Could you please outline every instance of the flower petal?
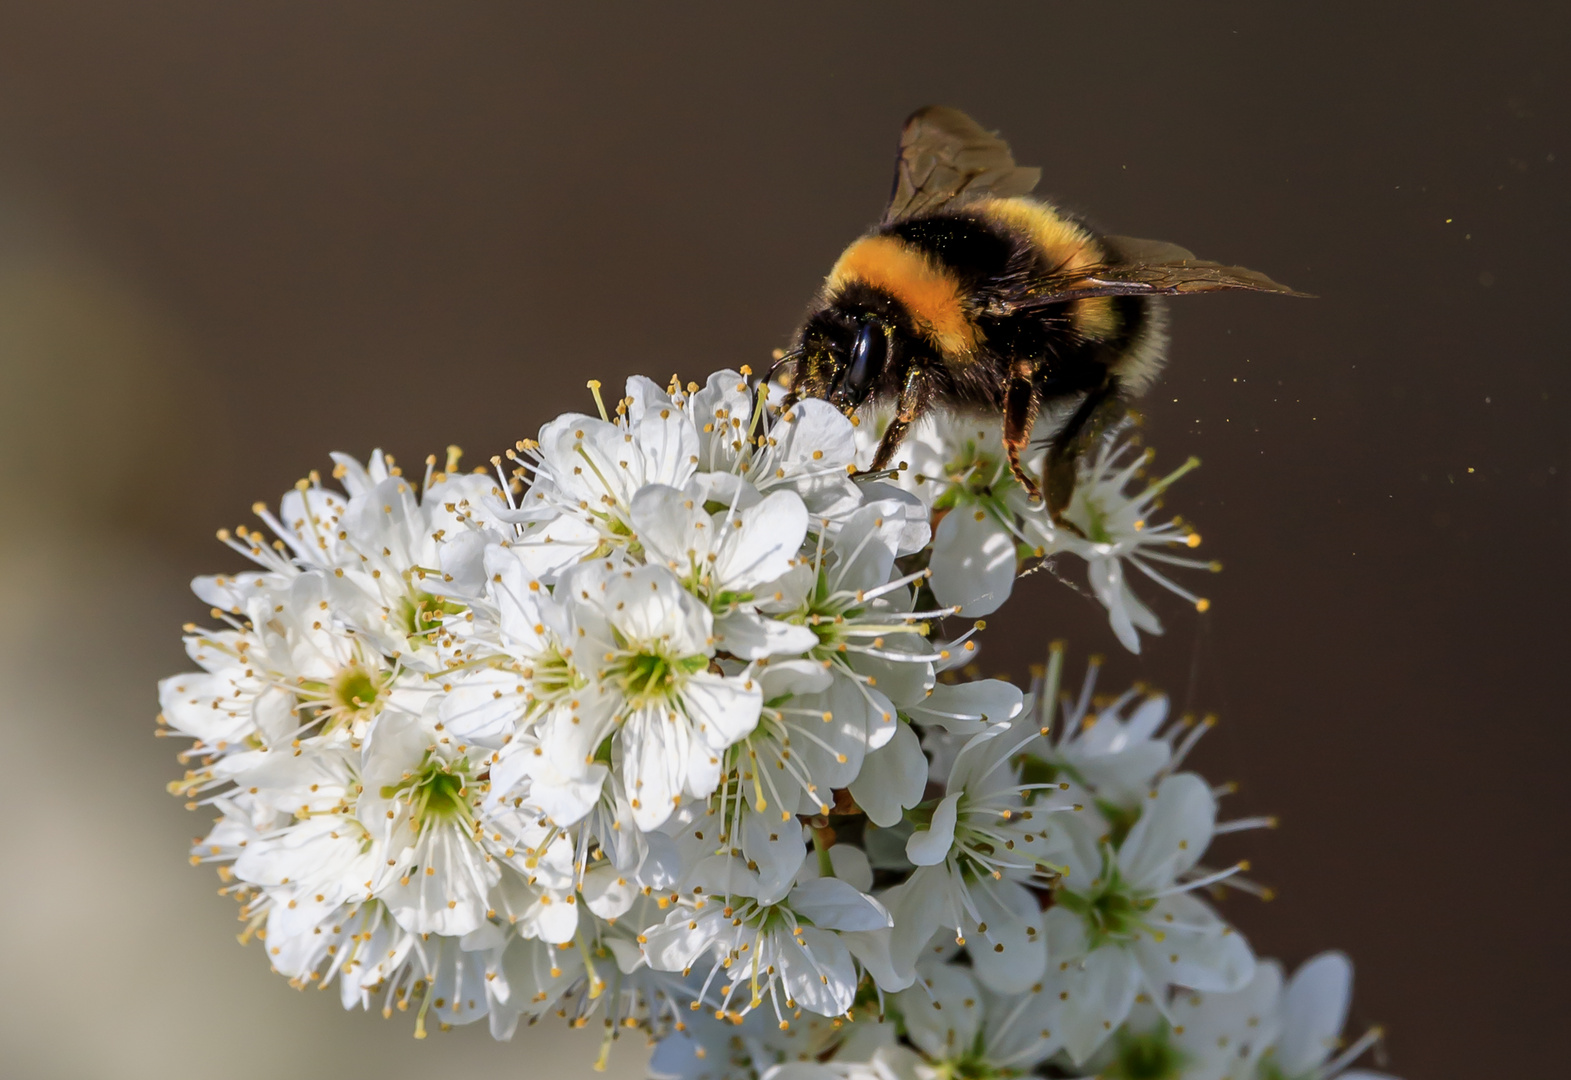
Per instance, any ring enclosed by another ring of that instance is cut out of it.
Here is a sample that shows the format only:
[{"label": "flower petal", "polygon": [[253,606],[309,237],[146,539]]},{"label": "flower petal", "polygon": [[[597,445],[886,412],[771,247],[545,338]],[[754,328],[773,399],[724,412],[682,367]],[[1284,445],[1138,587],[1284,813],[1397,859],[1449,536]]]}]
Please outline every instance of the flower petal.
[{"label": "flower petal", "polygon": [[1352,964],[1343,953],[1325,951],[1302,964],[1288,982],[1282,1006],[1283,1029],[1276,1045],[1276,1063],[1288,1076],[1310,1072],[1325,1062],[1338,1045],[1347,1014],[1352,984]]},{"label": "flower petal", "polygon": [[832,933],[813,927],[802,927],[797,938],[782,933],[776,936],[786,938],[778,953],[782,980],[790,996],[801,1007],[824,1016],[843,1014],[853,1004],[857,979],[856,967],[846,946]]},{"label": "flower petal", "polygon": [[1125,878],[1134,889],[1154,892],[1167,887],[1176,879],[1191,869],[1204,853],[1212,838],[1216,813],[1216,800],[1206,782],[1195,773],[1170,775],[1144,800],[1141,815],[1119,850],[1118,864]]},{"label": "flower petal", "polygon": [[714,620],[715,647],[746,660],[762,659],[773,656],[794,656],[804,654],[818,643],[818,637],[811,628],[792,624],[766,617],[753,611],[738,609],[719,616]]},{"label": "flower petal", "polygon": [[782,821],[773,812],[757,813],[750,810],[745,813],[742,832],[742,849],[750,864],[756,867],[758,882],[756,896],[761,904],[774,903],[787,894],[806,859],[806,847],[801,826],[796,820]]},{"label": "flower petal", "polygon": [[900,822],[904,810],[916,805],[922,798],[928,778],[928,762],[921,749],[920,741],[909,725],[900,721],[889,743],[865,757],[861,770],[850,784],[851,794],[873,823],[883,828],[889,828]]},{"label": "flower petal", "polygon": [[682,695],[683,703],[698,738],[707,746],[715,750],[721,750],[737,742],[756,727],[762,704],[761,688],[756,680],[743,677],[724,677],[701,672],[690,677]]},{"label": "flower petal", "polygon": [[886,928],[894,925],[889,912],[877,901],[838,878],[815,877],[804,881],[791,890],[789,902],[792,909],[811,920],[815,926],[831,930],[862,931]]},{"label": "flower petal", "polygon": [[657,828],[669,818],[678,798],[685,790],[690,737],[688,724],[668,719],[663,710],[651,707],[636,710],[624,720],[618,735],[622,770],[636,824],[643,832]]},{"label": "flower petal", "polygon": [[958,812],[958,802],[963,792],[955,792],[944,797],[934,811],[929,827],[915,831],[908,840],[906,847],[907,856],[915,866],[932,866],[944,862],[953,846]]},{"label": "flower petal", "polygon": [[1175,984],[1201,991],[1232,992],[1241,989],[1253,977],[1255,964],[1253,955],[1243,936],[1227,925],[1201,901],[1183,893],[1160,900],[1147,918],[1161,933],[1160,939],[1145,933],[1131,948],[1155,993]]},{"label": "flower petal", "polygon": [[1041,979],[1047,964],[1047,940],[1043,930],[1043,915],[1030,891],[1016,882],[1006,881],[979,884],[971,889],[971,896],[982,926],[967,925],[965,933],[977,980],[984,986],[998,994],[1022,993]]},{"label": "flower petal", "polygon": [[981,992],[971,974],[959,966],[937,963],[925,963],[918,969],[918,983],[896,995],[896,1006],[905,1021],[909,1039],[930,1058],[942,1060],[959,1058],[970,1049],[982,1022],[980,1005]]},{"label": "flower petal", "polygon": [[714,525],[717,549],[712,572],[725,589],[741,593],[753,592],[782,576],[790,567],[802,544],[808,525],[808,514],[800,496],[790,491],[776,491],[764,497],[762,501],[731,514],[716,514]]},{"label": "flower petal", "polygon": [[594,914],[603,919],[616,919],[631,909],[639,894],[637,885],[610,865],[602,864],[585,872],[581,887],[583,899]]},{"label": "flower petal", "polygon": [[940,522],[934,536],[930,568],[933,574],[930,583],[935,599],[944,606],[959,605],[961,615],[969,617],[987,615],[998,609],[1011,594],[1016,572],[1015,541],[1008,529],[987,511],[961,506],[947,513]]},{"label": "flower petal", "polygon": [[1022,710],[1023,692],[1010,683],[996,679],[982,679],[952,684],[939,683],[934,685],[925,700],[904,710],[914,723],[936,726],[957,734],[974,734],[990,723],[1010,720]]},{"label": "flower petal", "polygon": [[1092,952],[1077,962],[1054,962],[1051,986],[1058,986],[1058,1000],[1050,1003],[1045,1026],[1061,1039],[1065,1050],[1077,1065],[1089,1058],[1124,1020],[1132,1007],[1140,984],[1139,969],[1134,960],[1124,949],[1103,947]]}]

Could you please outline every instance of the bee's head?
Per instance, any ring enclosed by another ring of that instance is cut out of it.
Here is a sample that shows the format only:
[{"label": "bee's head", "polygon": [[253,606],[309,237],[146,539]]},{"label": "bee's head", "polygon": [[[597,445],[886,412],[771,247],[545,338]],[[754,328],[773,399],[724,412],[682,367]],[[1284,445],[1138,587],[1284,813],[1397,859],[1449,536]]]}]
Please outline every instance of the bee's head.
[{"label": "bee's head", "polygon": [[849,413],[872,397],[889,368],[895,348],[895,328],[876,313],[846,310],[830,307],[813,315],[802,328],[798,346],[797,376],[793,389],[798,396],[823,398]]}]

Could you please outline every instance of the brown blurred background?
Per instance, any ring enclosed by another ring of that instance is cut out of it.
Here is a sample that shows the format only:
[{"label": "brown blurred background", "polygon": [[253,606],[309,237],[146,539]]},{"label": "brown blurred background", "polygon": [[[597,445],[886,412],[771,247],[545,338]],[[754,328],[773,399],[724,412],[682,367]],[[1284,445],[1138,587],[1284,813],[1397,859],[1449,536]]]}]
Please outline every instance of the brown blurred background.
[{"label": "brown blurred background", "polygon": [[[578,1075],[593,1051],[536,1028],[504,1047],[469,1029],[416,1044],[407,1023],[343,1014],[329,995],[298,995],[232,939],[232,912],[209,872],[184,867],[184,839],[202,826],[162,792],[173,747],[151,738],[155,677],[182,668],[178,624],[202,613],[184,581],[233,562],[210,538],[340,448],[363,454],[378,444],[411,462],[453,441],[486,456],[585,398],[583,381],[761,363],[787,333],[834,254],[881,210],[899,121],[920,103],[949,102],[1002,130],[1052,195],[1119,232],[1168,239],[1271,273],[1321,300],[1218,296],[1176,304],[1173,364],[1146,407],[1160,463],[1199,453],[1206,463],[1172,498],[1225,563],[1207,617],[1161,602],[1170,631],[1137,659],[1121,653],[1095,607],[1041,574],[984,635],[988,665],[1020,675],[1052,635],[1109,655],[1116,680],[1146,678],[1224,721],[1195,760],[1212,777],[1240,781],[1235,811],[1281,813],[1283,829],[1231,842],[1282,895],[1269,907],[1239,896],[1227,905],[1259,949],[1295,963],[1322,947],[1345,947],[1359,966],[1353,1023],[1387,1023],[1391,1072],[1418,1078],[1557,1075],[1568,996],[1564,789],[1571,503],[1567,496],[1568,21],[1563,5],[890,4],[761,6],[273,3],[0,4],[0,541],[14,586],[0,630],[0,866],[0,1070],[6,1077],[277,1076]],[[636,1076],[641,1055],[630,1046],[614,1067]]]}]

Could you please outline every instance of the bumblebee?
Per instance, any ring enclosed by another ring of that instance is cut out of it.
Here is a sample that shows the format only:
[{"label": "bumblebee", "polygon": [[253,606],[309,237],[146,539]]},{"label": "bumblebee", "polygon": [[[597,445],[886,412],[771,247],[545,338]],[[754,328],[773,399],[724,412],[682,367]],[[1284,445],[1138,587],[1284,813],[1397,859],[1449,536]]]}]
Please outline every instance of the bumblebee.
[{"label": "bumblebee", "polygon": [[[1128,399],[1146,389],[1162,366],[1167,341],[1162,296],[1231,289],[1301,295],[1255,271],[1202,260],[1177,245],[1097,233],[1077,218],[1029,196],[1041,170],[1016,166],[1008,145],[959,110],[932,105],[911,115],[903,129],[891,199],[879,225],[844,249],[788,350],[775,365],[789,370],[787,406],[800,397],[825,398],[849,414],[868,403],[895,402],[895,412],[878,445],[871,469],[886,469],[911,425],[935,404],[1000,413],[1009,466],[1026,491],[1060,517],[1074,490],[1077,457],[1123,415]],[[1049,442],[1040,487],[1019,462],[1042,411],[1068,415]]]}]

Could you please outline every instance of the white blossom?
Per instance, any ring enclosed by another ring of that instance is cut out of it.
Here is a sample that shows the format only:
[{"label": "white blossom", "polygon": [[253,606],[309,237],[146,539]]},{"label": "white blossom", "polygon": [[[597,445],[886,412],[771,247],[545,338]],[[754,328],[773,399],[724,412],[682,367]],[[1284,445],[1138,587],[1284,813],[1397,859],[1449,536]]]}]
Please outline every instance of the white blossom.
[{"label": "white blossom", "polygon": [[1191,892],[1235,874],[1241,867],[1200,875],[1192,872],[1212,839],[1216,802],[1206,784],[1195,774],[1169,775],[1149,796],[1132,828],[1115,850],[1107,824],[1089,806],[1082,814],[1061,815],[1071,842],[1063,850],[1067,869],[1044,920],[1052,973],[1061,990],[1049,1024],[1061,1033],[1066,1051],[1075,1062],[1084,1062],[1127,1016],[1139,993],[1161,1003],[1172,984],[1209,992],[1240,989],[1253,975],[1254,959],[1243,938]]},{"label": "white blossom", "polygon": [[[1044,767],[1043,776],[1064,777],[1092,791],[1100,801],[1121,811],[1138,811],[1147,792],[1160,775],[1181,763],[1192,742],[1187,743],[1175,754],[1171,739],[1174,729],[1163,730],[1169,713],[1168,698],[1133,687],[1109,701],[1096,701],[1096,687],[1101,658],[1092,657],[1078,694],[1072,697],[1061,693],[1064,653],[1061,643],[1053,643],[1047,668],[1033,686],[1032,705],[1037,723],[1046,734],[1033,748],[1033,759]],[[1196,739],[1205,729],[1201,726],[1191,732]]]},{"label": "white blossom", "polygon": [[859,975],[851,953],[836,931],[868,931],[890,927],[890,915],[880,903],[838,878],[758,873],[748,863],[771,864],[765,849],[778,846],[800,867],[806,858],[800,830],[791,822],[773,831],[759,818],[753,818],[740,843],[746,857],[714,855],[701,862],[685,881],[677,903],[661,924],[645,932],[642,943],[650,966],[660,970],[689,972],[698,969],[704,995],[717,986],[717,1012],[743,1014],[768,1002],[779,1021],[798,1008],[827,1017],[844,1013],[852,1006]]},{"label": "white blossom", "polygon": [[894,1002],[915,1047],[926,1060],[927,1066],[916,1070],[917,1076],[969,1075],[977,1071],[989,1075],[1019,1075],[1052,1057],[1060,1048],[1060,1039],[1043,1023],[1046,1000],[1040,987],[1009,995],[994,994],[976,980],[971,972],[956,964],[927,959],[920,966],[917,984],[895,996]]},{"label": "white blossom", "polygon": [[1261,960],[1248,984],[1233,992],[1176,991],[1165,1009],[1148,1000],[1136,1004],[1123,1026],[1086,1065],[1089,1077],[1141,1077],[1147,1080],[1330,1080],[1339,1076],[1354,1080],[1392,1080],[1382,1074],[1347,1067],[1379,1040],[1378,1028],[1343,1048],[1341,1037],[1351,982],[1351,966],[1341,953],[1324,953],[1306,962],[1285,986],[1281,966],[1274,960]]},{"label": "white blossom", "polygon": [[1110,437],[1084,458],[1073,504],[1056,522],[1009,471],[996,420],[933,412],[902,446],[903,468],[863,474],[877,427],[813,399],[780,410],[744,368],[685,385],[631,378],[621,399],[554,419],[483,471],[459,473],[457,447],[416,481],[380,451],[365,463],[334,454],[337,490],[314,472],[259,515],[266,527],[219,534],[251,568],[193,581],[215,624],[184,631],[193,669],[159,683],[161,734],[189,739],[172,792],[217,815],[190,858],[214,865],[272,966],[297,986],[335,984],[343,1007],[413,1013],[416,1034],[487,1018],[495,1039],[550,1017],[602,1031],[600,1067],[623,1032],[657,1041],[650,1074],[680,1080],[1005,1080],[1035,1071],[1158,1080],[1379,1080],[1349,1067],[1378,1033],[1335,1054],[1352,975],[1339,953],[1316,957],[1286,985],[1196,893],[1223,882],[1247,892],[1268,890],[1201,861],[1213,835],[1274,824],[1267,816],[1216,822],[1218,788],[1179,768],[1211,721],[1170,720],[1167,698],[1141,687],[1099,697],[1095,659],[1077,693],[1064,693],[1061,644],[1027,695],[1006,679],[973,678],[980,622],[955,624],[1003,604],[1021,571],[1080,557],[1124,644],[1160,627],[1124,580],[1130,566],[1198,604],[1156,566],[1207,566],[1169,550],[1198,540],[1180,520],[1150,524],[1158,499],[1187,468],[1139,488],[1140,458]]},{"label": "white blossom", "polygon": [[1139,632],[1161,634],[1162,626],[1156,615],[1136,596],[1127,576],[1132,568],[1205,612],[1211,604],[1161,572],[1155,564],[1216,571],[1220,564],[1173,553],[1173,547],[1194,548],[1200,544],[1200,535],[1177,517],[1158,523],[1151,520],[1168,488],[1200,463],[1193,457],[1167,475],[1131,490],[1155,455],[1149,450],[1134,454],[1130,442],[1102,441],[1094,453],[1081,461],[1075,490],[1063,517],[1077,532],[1064,534],[1064,543],[1087,561],[1088,580],[1094,594],[1108,611],[1110,624],[1121,643],[1132,652],[1140,652]]},{"label": "white blossom", "polygon": [[1054,821],[1055,811],[1073,812],[1072,806],[1033,800],[1037,786],[1021,784],[1012,760],[1038,733],[999,721],[970,738],[949,775],[945,796],[922,807],[925,824],[911,833],[906,845],[906,857],[917,869],[888,898],[899,924],[908,928],[896,950],[897,963],[915,963],[917,952],[941,926],[955,931],[957,943],[968,945],[979,980],[999,993],[1017,993],[1039,980],[1047,964],[1047,943],[1038,902],[1028,885],[1044,885],[1057,876],[1056,854],[1067,842]]},{"label": "white blossom", "polygon": [[579,615],[577,651],[593,655],[598,668],[592,689],[550,711],[538,724],[540,741],[558,762],[594,766],[600,744],[609,737],[637,825],[646,831],[662,824],[684,797],[705,798],[719,785],[723,751],[756,726],[762,695],[756,680],[745,672],[730,677],[709,670],[715,650],[712,613],[664,566],[623,567],[599,561],[578,567],[561,582]]}]

